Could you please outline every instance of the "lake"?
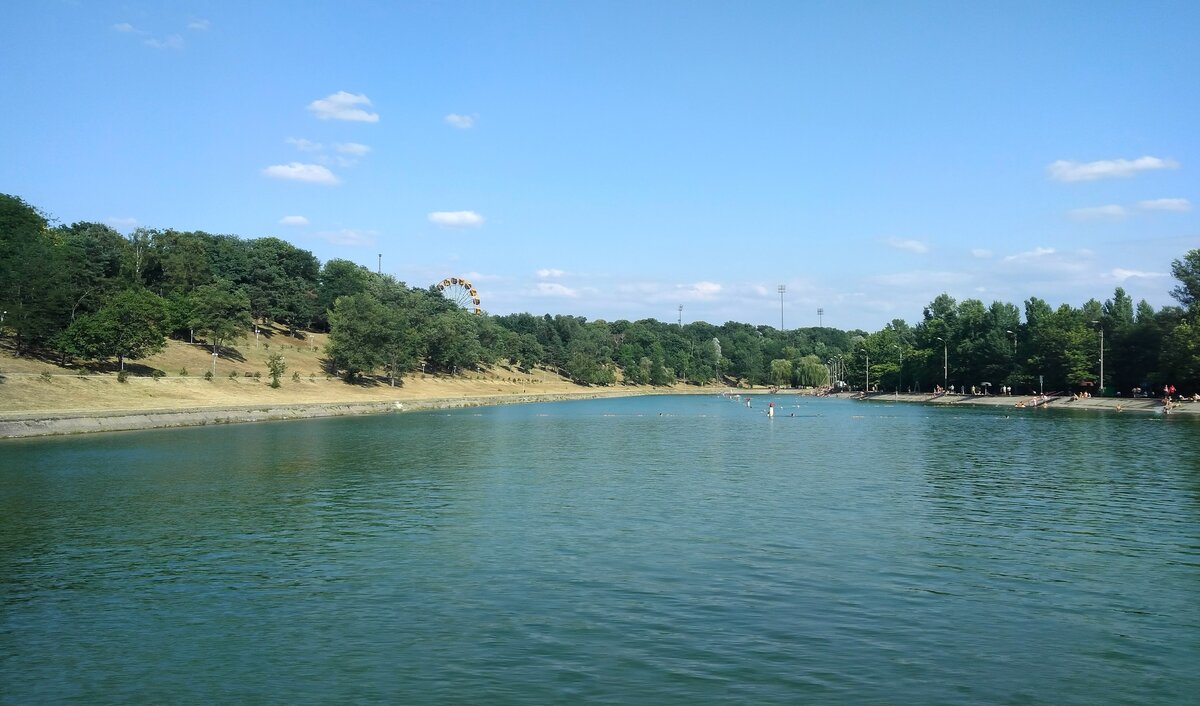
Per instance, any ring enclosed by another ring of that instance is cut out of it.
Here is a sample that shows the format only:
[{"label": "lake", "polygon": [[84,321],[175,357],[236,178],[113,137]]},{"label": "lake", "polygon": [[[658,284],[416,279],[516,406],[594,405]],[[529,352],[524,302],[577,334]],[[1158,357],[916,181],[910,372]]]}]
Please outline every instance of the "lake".
[{"label": "lake", "polygon": [[749,407],[714,395],[625,398],[0,442],[0,703],[266,703],[963,704],[1186,704],[1200,691],[1200,422],[1176,416],[930,407],[779,396],[776,418],[765,417],[766,396]]}]

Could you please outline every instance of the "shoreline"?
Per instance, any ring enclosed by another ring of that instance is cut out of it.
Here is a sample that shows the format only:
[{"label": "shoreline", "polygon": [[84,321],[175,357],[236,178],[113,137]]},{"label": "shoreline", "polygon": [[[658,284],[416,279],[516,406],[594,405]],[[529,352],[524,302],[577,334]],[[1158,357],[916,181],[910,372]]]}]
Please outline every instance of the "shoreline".
[{"label": "shoreline", "polygon": [[[1095,397],[1074,399],[1068,396],[1045,396],[1040,404],[1038,395],[977,395],[948,393],[943,395],[887,392],[874,392],[860,397],[860,393],[839,393],[839,397],[877,403],[893,403],[1007,408],[1015,411],[1042,409],[1095,411],[1116,413],[1125,412],[1163,414],[1163,402],[1157,398],[1139,398]],[[1169,414],[1200,415],[1200,402],[1173,402]]]},{"label": "shoreline", "polygon": [[[272,401],[235,405],[208,405],[115,409],[75,409],[8,411],[0,412],[0,440],[60,436],[118,431],[131,431],[374,414],[396,413],[502,405],[637,396],[684,394],[718,394],[730,387],[690,387],[606,389],[583,388],[542,392],[498,392],[490,394],[439,394],[363,400],[335,400],[299,402]],[[862,397],[860,393],[834,393],[827,397],[883,404],[893,403],[1003,408],[1012,410],[1065,409],[1105,412],[1163,413],[1161,401],[1153,398],[1091,398],[1047,397],[1043,403],[1035,405],[1036,397],[992,395],[942,395],[876,392]],[[815,396],[815,391],[786,389],[773,393],[766,388],[736,390],[741,395]],[[1174,403],[1171,414],[1200,415],[1200,402]]]},{"label": "shoreline", "polygon": [[397,413],[503,405],[659,394],[689,394],[681,391],[668,390],[656,393],[643,390],[616,390],[606,391],[583,390],[576,392],[528,393],[510,393],[487,395],[410,398],[381,401],[352,401],[234,405],[182,408],[47,411],[32,413],[0,413],[0,440],[71,435],[116,431],[130,431],[318,418],[372,414]]}]

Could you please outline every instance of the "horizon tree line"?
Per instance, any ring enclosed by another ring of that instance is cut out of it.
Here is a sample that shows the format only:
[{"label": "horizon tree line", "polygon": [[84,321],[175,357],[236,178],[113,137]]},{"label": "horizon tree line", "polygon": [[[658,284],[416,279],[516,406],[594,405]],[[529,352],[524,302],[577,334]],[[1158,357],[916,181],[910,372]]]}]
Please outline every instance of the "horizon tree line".
[{"label": "horizon tree line", "polygon": [[608,321],[577,316],[521,313],[477,316],[456,306],[431,287],[414,287],[341,258],[322,263],[309,252],[277,238],[244,239],[231,235],[140,228],[125,236],[100,223],[56,224],[21,198],[0,193],[0,331],[17,355],[36,354],[58,362],[123,363],[159,352],[168,338],[209,346],[217,354],[249,335],[256,323],[272,322],[301,337],[305,331],[329,332],[326,368],[352,382],[378,378],[394,385],[413,370],[454,373],[504,362],[527,370],[545,366],[585,385],[708,383],[820,387],[838,383],[836,371],[854,388],[926,392],[937,386],[984,390],[1130,392],[1173,384],[1181,391],[1200,392],[1200,250],[1191,250],[1172,263],[1174,305],[1156,310],[1145,301],[1135,302],[1118,286],[1110,299],[1055,307],[1035,296],[1017,305],[938,295],[914,325],[897,318],[875,332],[818,327],[787,330],[735,322],[673,324],[652,319]]}]

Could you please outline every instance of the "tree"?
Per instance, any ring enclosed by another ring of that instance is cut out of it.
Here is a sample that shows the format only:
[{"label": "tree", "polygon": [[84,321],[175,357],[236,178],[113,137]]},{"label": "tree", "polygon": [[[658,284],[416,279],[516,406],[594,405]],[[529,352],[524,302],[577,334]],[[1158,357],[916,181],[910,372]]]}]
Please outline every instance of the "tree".
[{"label": "tree", "polygon": [[1200,249],[1194,249],[1186,253],[1182,259],[1172,261],[1172,275],[1181,283],[1171,290],[1171,295],[1185,307],[1191,309],[1200,305]]},{"label": "tree", "polygon": [[219,346],[224,342],[249,329],[252,323],[249,311],[249,301],[245,293],[232,287],[227,281],[219,280],[217,282],[197,287],[190,296],[190,316],[189,327],[205,335],[212,347],[214,358],[219,352]]},{"label": "tree", "polygon": [[770,373],[772,384],[779,386],[786,386],[790,385],[793,367],[791,361],[786,359],[773,359],[770,364]]},{"label": "tree", "polygon": [[273,388],[279,388],[280,384],[279,380],[286,370],[287,366],[282,354],[276,352],[269,355],[266,363],[271,380],[270,386]]},{"label": "tree", "polygon": [[339,297],[328,316],[330,327],[330,336],[326,351],[331,358],[335,369],[343,372],[346,381],[352,381],[375,370],[385,362],[384,351],[388,344],[394,324],[386,307],[374,296],[364,291],[356,294]]},{"label": "tree", "polygon": [[483,350],[478,340],[472,315],[460,309],[439,313],[428,322],[424,335],[426,357],[432,368],[448,371],[475,367],[482,359]]},{"label": "tree", "polygon": [[103,360],[116,357],[122,372],[126,358],[143,358],[161,351],[165,346],[164,324],[167,315],[165,302],[157,296],[141,288],[122,291],[115,295],[98,311],[77,318],[62,335],[62,347],[68,352],[89,360]]}]

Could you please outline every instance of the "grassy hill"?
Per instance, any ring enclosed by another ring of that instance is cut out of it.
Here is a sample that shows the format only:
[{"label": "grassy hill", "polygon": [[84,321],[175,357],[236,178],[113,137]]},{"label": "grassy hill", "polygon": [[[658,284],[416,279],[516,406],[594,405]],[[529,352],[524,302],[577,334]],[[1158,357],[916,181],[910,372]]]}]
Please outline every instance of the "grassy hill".
[{"label": "grassy hill", "polygon": [[[504,366],[452,376],[412,373],[392,388],[385,380],[352,385],[326,373],[324,348],[328,335],[308,333],[296,338],[279,329],[263,327],[259,336],[236,341],[234,346],[223,350],[215,361],[215,374],[207,380],[204,373],[214,371],[214,359],[208,346],[171,340],[160,354],[126,363],[127,381],[119,383],[115,363],[99,368],[77,365],[60,366],[54,359],[13,355],[12,339],[0,338],[0,415],[40,412],[170,409],[269,404],[334,403],[508,394],[561,393],[585,390],[549,371],[537,370],[527,373]],[[277,390],[270,387],[266,359],[274,351],[282,354],[288,367]]]}]

